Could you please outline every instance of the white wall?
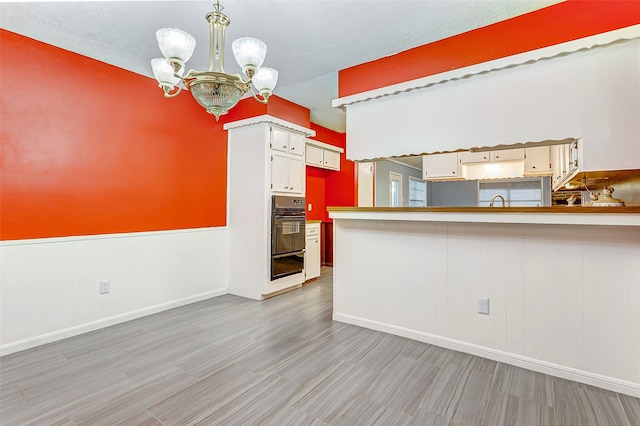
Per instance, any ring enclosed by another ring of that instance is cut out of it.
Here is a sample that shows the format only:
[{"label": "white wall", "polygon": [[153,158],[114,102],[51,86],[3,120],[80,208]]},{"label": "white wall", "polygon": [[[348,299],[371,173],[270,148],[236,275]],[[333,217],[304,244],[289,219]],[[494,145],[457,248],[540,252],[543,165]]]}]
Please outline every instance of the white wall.
[{"label": "white wall", "polygon": [[[342,220],[334,218],[334,319],[384,331],[618,391],[640,396],[640,226],[619,226],[420,222],[381,220]],[[477,314],[476,303],[479,296],[490,297],[490,316]]]},{"label": "white wall", "polygon": [[[189,303],[227,293],[228,281],[228,229],[223,227],[184,230],[11,241],[0,243],[1,269],[0,276],[0,354],[6,354]],[[99,280],[110,280],[110,294],[99,295]]]},{"label": "white wall", "polygon": [[[347,105],[347,159],[360,160],[519,143],[582,137],[585,156],[581,162],[581,169],[592,170],[638,169],[640,162],[640,68],[640,38],[632,40],[504,69],[478,74],[482,68],[490,71],[492,63],[473,66],[474,75],[391,96],[381,97]],[[504,68],[510,58],[498,61]],[[432,76],[434,82],[440,77]]]}]

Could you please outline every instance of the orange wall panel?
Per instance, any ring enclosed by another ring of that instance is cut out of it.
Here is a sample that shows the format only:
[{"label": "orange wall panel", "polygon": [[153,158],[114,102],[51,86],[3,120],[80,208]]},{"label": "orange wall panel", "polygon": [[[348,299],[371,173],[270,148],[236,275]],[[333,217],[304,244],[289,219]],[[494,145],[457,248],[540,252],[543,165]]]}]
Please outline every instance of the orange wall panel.
[{"label": "orange wall panel", "polygon": [[2,157],[1,161],[0,238],[4,240],[223,226],[226,222],[226,165],[227,137],[221,126],[185,92],[173,99],[164,99],[154,80],[0,29],[2,90],[1,119]]},{"label": "orange wall panel", "polygon": [[228,123],[267,114],[304,127],[309,128],[310,122],[310,111],[309,109],[279,97],[273,94],[269,99],[268,104],[263,104],[252,98],[243,99],[227,114],[220,117],[220,123]]},{"label": "orange wall panel", "polygon": [[268,114],[307,128],[310,128],[310,111],[309,109],[274,95],[269,98],[268,108]]},{"label": "orange wall panel", "polygon": [[[307,220],[323,220],[324,218],[326,207],[325,201],[326,183],[326,173],[325,169],[311,166],[306,166],[306,188]],[[312,210],[308,212],[308,205],[312,204]]]},{"label": "orange wall panel", "polygon": [[570,0],[468,32],[346,69],[339,71],[339,98],[448,71],[569,41],[626,27],[640,23],[640,0]]}]

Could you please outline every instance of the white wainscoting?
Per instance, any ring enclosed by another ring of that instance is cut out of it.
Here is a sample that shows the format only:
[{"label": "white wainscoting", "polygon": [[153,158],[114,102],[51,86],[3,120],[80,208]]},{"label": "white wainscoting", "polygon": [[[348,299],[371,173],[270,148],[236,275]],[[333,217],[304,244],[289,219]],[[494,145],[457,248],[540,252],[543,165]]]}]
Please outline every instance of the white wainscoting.
[{"label": "white wainscoting", "polygon": [[[228,231],[226,227],[167,231],[11,241],[1,242],[0,249],[2,269],[0,275],[0,356],[190,303],[228,293]],[[99,295],[100,280],[110,280],[110,293]]]},{"label": "white wainscoting", "polygon": [[[399,335],[640,397],[640,226],[618,226],[427,222],[407,221],[338,219],[334,219],[334,319]],[[477,297],[490,297],[490,316],[477,314]]]}]

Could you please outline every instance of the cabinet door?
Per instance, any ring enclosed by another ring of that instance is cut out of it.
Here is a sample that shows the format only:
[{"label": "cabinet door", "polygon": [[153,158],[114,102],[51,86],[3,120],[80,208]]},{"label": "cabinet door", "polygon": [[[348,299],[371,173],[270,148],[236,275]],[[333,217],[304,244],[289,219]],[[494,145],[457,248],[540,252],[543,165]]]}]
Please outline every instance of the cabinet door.
[{"label": "cabinet door", "polygon": [[292,158],[288,158],[289,187],[288,191],[299,194],[304,195],[305,190],[304,186],[305,176],[305,172],[304,163],[302,159]]},{"label": "cabinet door", "polygon": [[490,162],[490,152],[461,152],[461,163],[464,164],[475,163]]},{"label": "cabinet door", "polygon": [[291,192],[290,183],[289,166],[290,158],[283,155],[277,154],[275,152],[272,156],[272,191],[277,192]]},{"label": "cabinet door", "polygon": [[569,166],[569,173],[573,173],[578,170],[579,166],[578,161],[578,141],[573,141],[569,146],[569,152],[568,156]]},{"label": "cabinet door", "polygon": [[320,275],[321,263],[320,223],[313,223],[311,224],[307,224],[306,229],[305,265],[305,280],[313,279]]},{"label": "cabinet door", "polygon": [[289,133],[283,130],[276,127],[271,127],[271,149],[284,152],[288,152],[289,148]]},{"label": "cabinet door", "polygon": [[324,157],[323,166],[328,169],[336,170],[340,170],[340,153],[338,152],[328,150],[324,150]]},{"label": "cabinet door", "polygon": [[550,146],[541,146],[539,147],[525,148],[525,154],[524,171],[525,175],[548,175],[552,174],[552,171],[550,157]]},{"label": "cabinet door", "polygon": [[291,154],[303,156],[304,155],[305,149],[305,137],[302,135],[294,133],[289,133],[289,151]]},{"label": "cabinet door", "polygon": [[444,154],[427,155],[423,156],[423,175],[425,180],[437,178],[460,178],[460,165],[458,153],[446,153]]},{"label": "cabinet door", "polygon": [[320,275],[321,265],[321,259],[320,240],[318,236],[314,238],[309,238],[306,240],[305,257],[305,280],[309,280],[317,277]]},{"label": "cabinet door", "polygon": [[563,182],[565,174],[564,157],[564,150],[562,145],[554,145],[550,147],[552,167],[552,185],[553,189],[558,189]]},{"label": "cabinet door", "polygon": [[306,145],[306,153],[305,160],[307,164],[319,167],[323,167],[323,152],[324,150],[318,147],[310,145]]},{"label": "cabinet door", "polygon": [[525,156],[524,148],[518,148],[516,149],[511,149],[496,151],[491,151],[491,161],[506,161],[523,160]]}]

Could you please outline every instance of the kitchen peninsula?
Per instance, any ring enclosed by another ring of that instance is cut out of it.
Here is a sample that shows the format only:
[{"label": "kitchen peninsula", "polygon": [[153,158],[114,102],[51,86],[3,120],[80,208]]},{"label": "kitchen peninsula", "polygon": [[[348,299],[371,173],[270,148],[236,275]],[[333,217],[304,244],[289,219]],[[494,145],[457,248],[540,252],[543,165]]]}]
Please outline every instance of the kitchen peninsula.
[{"label": "kitchen peninsula", "polygon": [[[542,207],[533,208],[328,208],[334,223],[334,319],[394,334],[640,397],[640,211],[640,207]],[[485,313],[480,313],[479,299],[488,299]]]}]

